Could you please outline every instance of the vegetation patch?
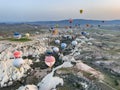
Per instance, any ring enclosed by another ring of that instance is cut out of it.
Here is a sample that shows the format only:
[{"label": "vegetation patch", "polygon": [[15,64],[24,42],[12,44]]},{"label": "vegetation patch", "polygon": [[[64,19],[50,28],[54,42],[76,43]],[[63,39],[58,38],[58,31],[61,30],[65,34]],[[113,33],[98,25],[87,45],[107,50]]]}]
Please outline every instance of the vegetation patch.
[{"label": "vegetation patch", "polygon": [[16,39],[14,38],[10,38],[6,39],[6,40],[19,42],[24,42],[31,41],[31,39],[27,38]]}]

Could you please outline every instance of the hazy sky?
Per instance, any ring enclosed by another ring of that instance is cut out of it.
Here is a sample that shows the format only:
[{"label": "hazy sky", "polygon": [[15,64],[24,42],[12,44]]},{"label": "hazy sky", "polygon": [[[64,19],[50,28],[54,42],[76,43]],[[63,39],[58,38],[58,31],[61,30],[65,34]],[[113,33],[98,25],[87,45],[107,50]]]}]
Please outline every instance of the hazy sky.
[{"label": "hazy sky", "polygon": [[[20,21],[18,22],[25,21],[39,21],[56,20],[60,20],[72,18],[85,19],[92,19],[103,20],[120,19],[120,0],[0,0],[0,22],[13,22]],[[83,14],[81,14],[80,15],[79,10],[82,9],[84,10]]]}]

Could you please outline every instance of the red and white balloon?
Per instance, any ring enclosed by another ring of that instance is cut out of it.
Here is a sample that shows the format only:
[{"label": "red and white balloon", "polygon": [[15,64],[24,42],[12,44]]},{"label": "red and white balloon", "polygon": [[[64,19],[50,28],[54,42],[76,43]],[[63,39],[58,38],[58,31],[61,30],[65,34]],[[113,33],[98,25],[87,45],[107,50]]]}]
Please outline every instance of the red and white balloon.
[{"label": "red and white balloon", "polygon": [[13,54],[15,58],[20,58],[22,56],[22,52],[20,51],[15,51]]},{"label": "red and white balloon", "polygon": [[45,64],[50,67],[52,67],[55,63],[56,60],[55,59],[53,56],[46,56],[45,59]]}]

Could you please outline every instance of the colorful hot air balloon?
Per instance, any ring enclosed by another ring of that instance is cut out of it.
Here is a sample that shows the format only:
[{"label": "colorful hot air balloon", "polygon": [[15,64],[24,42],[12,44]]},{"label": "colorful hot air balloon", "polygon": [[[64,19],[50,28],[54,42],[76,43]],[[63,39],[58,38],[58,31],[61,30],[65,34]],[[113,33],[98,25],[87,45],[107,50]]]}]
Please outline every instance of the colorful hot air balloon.
[{"label": "colorful hot air balloon", "polygon": [[56,45],[57,44],[60,44],[60,40],[55,40]]},{"label": "colorful hot air balloon", "polygon": [[55,59],[53,56],[46,56],[45,59],[45,64],[50,67],[52,67],[54,64],[56,60]]},{"label": "colorful hot air balloon", "polygon": [[59,52],[59,48],[58,47],[54,47],[53,50],[54,52],[58,53]]},{"label": "colorful hot air balloon", "polygon": [[20,39],[22,36],[20,33],[16,32],[14,34],[14,38],[16,39]]},{"label": "colorful hot air balloon", "polygon": [[71,45],[72,44],[74,46],[76,46],[78,44],[77,41],[72,41]]},{"label": "colorful hot air balloon", "polygon": [[84,13],[83,12],[82,8],[80,11],[80,14]]},{"label": "colorful hot air balloon", "polygon": [[14,67],[19,68],[26,62],[21,58],[16,58],[15,60],[14,58],[13,65]]},{"label": "colorful hot air balloon", "polygon": [[53,54],[53,50],[52,49],[48,49],[47,51],[46,49],[46,54],[48,55],[52,55]]},{"label": "colorful hot air balloon", "polygon": [[15,58],[20,58],[22,54],[22,52],[20,51],[15,51],[13,54]]},{"label": "colorful hot air balloon", "polygon": [[64,49],[68,46],[67,45],[66,43],[61,43],[61,48]]},{"label": "colorful hot air balloon", "polygon": [[70,18],[69,21],[69,23],[72,23],[73,21],[74,20]]},{"label": "colorful hot air balloon", "polygon": [[80,33],[84,36],[86,36],[90,34],[88,33],[84,31]]},{"label": "colorful hot air balloon", "polygon": [[57,35],[59,33],[57,29],[53,30],[53,35]]}]

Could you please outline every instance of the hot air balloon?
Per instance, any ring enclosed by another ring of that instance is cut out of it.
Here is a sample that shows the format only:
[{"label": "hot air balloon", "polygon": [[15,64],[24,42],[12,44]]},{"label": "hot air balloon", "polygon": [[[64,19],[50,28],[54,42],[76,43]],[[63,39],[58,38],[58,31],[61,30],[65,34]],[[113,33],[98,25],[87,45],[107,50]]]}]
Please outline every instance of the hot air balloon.
[{"label": "hot air balloon", "polygon": [[15,51],[13,54],[15,58],[20,58],[22,54],[22,52],[20,51]]},{"label": "hot air balloon", "polygon": [[20,39],[22,36],[20,33],[16,32],[14,34],[14,38],[16,39]]},{"label": "hot air balloon", "polygon": [[103,23],[106,21],[101,21]]},{"label": "hot air balloon", "polygon": [[58,28],[59,26],[59,24],[56,24],[55,27]]},{"label": "hot air balloon", "polygon": [[54,30],[53,31],[53,35],[57,35],[58,34],[58,30],[56,29]]},{"label": "hot air balloon", "polygon": [[16,58],[15,60],[14,58],[13,65],[14,67],[19,68],[26,62],[21,58]]},{"label": "hot air balloon", "polygon": [[69,28],[72,28],[72,26],[69,26]]},{"label": "hot air balloon", "polygon": [[49,28],[52,30],[55,28],[53,27]]},{"label": "hot air balloon", "polygon": [[87,32],[83,31],[80,33],[84,36],[86,36]]},{"label": "hot air balloon", "polygon": [[73,33],[73,31],[74,30],[70,29],[69,28],[68,33],[72,34],[70,33]]},{"label": "hot air balloon", "polygon": [[80,11],[80,14],[84,13],[83,12],[82,8]]},{"label": "hot air balloon", "polygon": [[67,45],[66,43],[61,43],[61,48],[64,49],[68,46]]},{"label": "hot air balloon", "polygon": [[27,33],[25,35],[28,39],[30,35],[31,34]]},{"label": "hot air balloon", "polygon": [[70,17],[69,22],[70,23],[74,22],[73,21]]},{"label": "hot air balloon", "polygon": [[65,25],[65,29],[68,29],[70,27],[66,26]]},{"label": "hot air balloon", "polygon": [[77,41],[72,41],[71,45],[72,44],[74,46],[76,46],[78,44]]},{"label": "hot air balloon", "polygon": [[86,23],[86,27],[89,27],[91,25],[87,24]]},{"label": "hot air balloon", "polygon": [[58,47],[54,47],[53,50],[54,52],[58,53],[59,52],[59,48]]},{"label": "hot air balloon", "polygon": [[101,27],[101,25],[98,25],[98,27]]},{"label": "hot air balloon", "polygon": [[57,44],[60,44],[60,40],[55,40],[56,45]]},{"label": "hot air balloon", "polygon": [[45,59],[45,64],[50,67],[52,67],[54,64],[56,60],[55,59],[53,56],[46,56]]},{"label": "hot air balloon", "polygon": [[52,55],[53,54],[53,50],[52,49],[48,49],[47,51],[46,49],[46,54],[48,55]]}]

